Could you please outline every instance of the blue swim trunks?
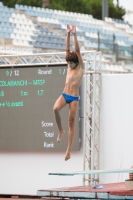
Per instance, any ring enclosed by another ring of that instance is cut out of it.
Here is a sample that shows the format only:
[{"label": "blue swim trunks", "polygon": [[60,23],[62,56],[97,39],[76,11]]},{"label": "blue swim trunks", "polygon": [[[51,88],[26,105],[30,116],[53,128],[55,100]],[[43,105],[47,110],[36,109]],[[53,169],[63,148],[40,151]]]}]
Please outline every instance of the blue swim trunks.
[{"label": "blue swim trunks", "polygon": [[78,101],[79,99],[79,97],[77,96],[73,96],[63,93],[62,94],[62,95],[65,99],[68,104],[72,102],[73,101]]}]

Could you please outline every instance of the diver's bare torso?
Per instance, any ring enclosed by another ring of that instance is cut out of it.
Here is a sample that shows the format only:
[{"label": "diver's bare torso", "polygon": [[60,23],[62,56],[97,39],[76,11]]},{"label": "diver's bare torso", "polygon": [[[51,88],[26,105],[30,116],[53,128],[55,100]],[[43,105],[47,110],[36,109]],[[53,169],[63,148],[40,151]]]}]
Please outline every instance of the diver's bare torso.
[{"label": "diver's bare torso", "polygon": [[72,69],[69,65],[68,63],[67,77],[66,75],[66,78],[65,87],[63,92],[72,96],[78,96],[79,94],[79,88],[81,84],[82,78],[84,72],[83,68],[81,68],[78,64],[76,68]]}]

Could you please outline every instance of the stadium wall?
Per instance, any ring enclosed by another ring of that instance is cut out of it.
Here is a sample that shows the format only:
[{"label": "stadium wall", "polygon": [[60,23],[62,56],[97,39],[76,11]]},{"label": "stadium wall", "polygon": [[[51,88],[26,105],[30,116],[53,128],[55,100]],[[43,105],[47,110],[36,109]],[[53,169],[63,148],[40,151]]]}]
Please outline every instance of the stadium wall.
[{"label": "stadium wall", "polygon": [[[109,75],[105,74],[107,75],[102,75],[101,84],[101,122],[100,135],[101,133],[100,142],[100,169],[119,169],[130,168],[133,164],[133,158],[132,154],[133,150],[133,142],[132,144],[133,138],[133,92],[132,88],[133,84],[133,74],[123,74]],[[100,178],[101,183],[114,182],[119,182],[124,181],[129,178],[129,174],[124,173],[120,174],[111,174],[101,175]]]}]

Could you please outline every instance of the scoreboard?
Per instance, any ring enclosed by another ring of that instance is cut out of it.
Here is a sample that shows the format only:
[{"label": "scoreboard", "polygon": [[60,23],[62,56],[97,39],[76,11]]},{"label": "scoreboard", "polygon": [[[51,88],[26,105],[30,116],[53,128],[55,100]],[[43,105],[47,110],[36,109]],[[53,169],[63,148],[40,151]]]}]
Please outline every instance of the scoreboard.
[{"label": "scoreboard", "polygon": [[[65,130],[60,143],[58,144],[56,140],[58,134],[58,130],[55,121],[53,112],[53,108],[54,104],[57,99],[62,93],[64,88],[67,71],[67,66],[66,65],[62,66],[53,66],[30,67],[8,68],[1,68],[0,71],[0,151],[12,151],[16,152],[25,151],[35,152],[52,151],[62,151],[66,150],[67,146],[68,136],[68,110],[69,108],[67,104],[61,111],[63,129]],[[72,147],[72,150],[76,150],[76,151],[80,149],[79,124],[79,116],[78,111],[75,122],[75,134]]]}]

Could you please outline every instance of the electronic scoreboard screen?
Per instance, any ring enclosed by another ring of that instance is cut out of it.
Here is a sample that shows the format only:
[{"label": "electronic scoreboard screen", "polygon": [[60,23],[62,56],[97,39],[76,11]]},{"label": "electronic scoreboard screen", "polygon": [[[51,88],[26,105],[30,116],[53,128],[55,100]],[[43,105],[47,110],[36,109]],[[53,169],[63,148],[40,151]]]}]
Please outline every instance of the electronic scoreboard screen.
[{"label": "electronic scoreboard screen", "polygon": [[[67,146],[68,138],[68,113],[69,105],[66,105],[61,111],[63,129],[65,130],[60,143],[57,143],[56,138],[57,140],[58,130],[54,118],[53,111],[53,107],[56,100],[62,93],[64,88],[67,70],[67,66],[53,66],[51,67],[34,67],[4,68],[0,69],[0,151],[32,151],[36,152],[39,151],[57,151],[66,150]],[[75,122],[75,134],[72,147],[72,150],[80,150],[79,125],[79,115],[77,110],[77,114]]]}]

